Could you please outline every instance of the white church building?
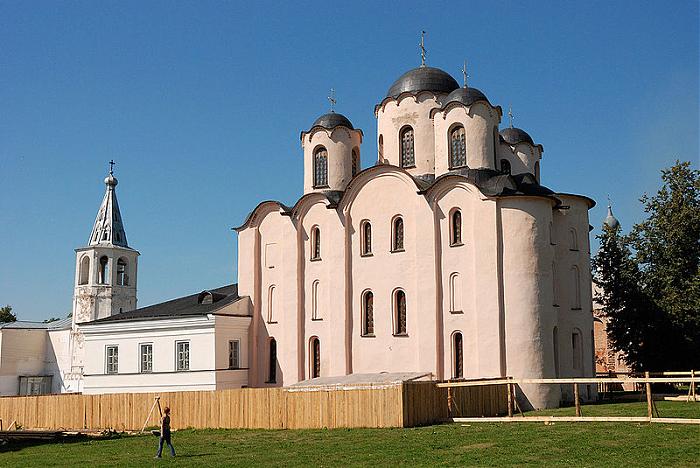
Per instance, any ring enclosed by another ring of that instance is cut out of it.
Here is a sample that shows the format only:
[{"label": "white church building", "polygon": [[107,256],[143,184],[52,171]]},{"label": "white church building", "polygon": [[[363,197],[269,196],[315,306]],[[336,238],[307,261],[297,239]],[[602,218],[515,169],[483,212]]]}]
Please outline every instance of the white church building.
[{"label": "white church building", "polygon": [[[404,372],[431,374],[434,379],[513,377],[547,378],[594,375],[594,355],[588,211],[595,204],[589,197],[553,191],[540,183],[540,166],[543,150],[525,131],[509,126],[499,130],[503,111],[477,89],[459,84],[447,72],[423,65],[399,76],[376,107],[378,153],[364,171],[361,164],[363,132],[335,111],[321,116],[300,135],[304,169],[303,194],[292,206],[275,201],[261,202],[236,229],[238,236],[238,283],[143,308],[136,306],[138,252],[128,245],[116,197],[117,182],[110,170],[104,198],[87,245],[77,250],[72,322],[59,331],[43,328],[45,366],[34,375],[52,374],[52,391],[93,393],[214,389],[238,387],[286,386],[311,379],[350,375]],[[568,398],[557,386],[535,385],[522,388],[532,407],[551,407]],[[0,379],[6,379],[4,342],[20,327],[0,329]],[[11,372],[16,395],[22,375]],[[13,387],[3,380],[0,389],[5,395]],[[52,334],[62,333],[63,339],[51,339]]]}]

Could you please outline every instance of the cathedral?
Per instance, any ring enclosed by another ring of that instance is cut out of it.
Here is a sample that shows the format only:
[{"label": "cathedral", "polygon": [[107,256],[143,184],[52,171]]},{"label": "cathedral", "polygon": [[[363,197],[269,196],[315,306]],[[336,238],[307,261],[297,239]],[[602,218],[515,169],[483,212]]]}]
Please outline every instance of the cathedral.
[{"label": "cathedral", "polygon": [[[302,196],[292,205],[270,200],[257,205],[238,228],[238,284],[217,288],[143,308],[136,308],[138,252],[129,246],[116,197],[117,180],[112,173],[105,180],[106,192],[87,245],[77,250],[72,324],[66,324],[60,354],[63,365],[55,364],[57,382],[70,375],[75,386],[53,383],[53,390],[99,393],[283,386],[355,374],[418,373],[437,380],[505,377],[540,378],[591,376],[595,373],[588,212],[595,202],[586,196],[554,191],[541,183],[540,166],[544,149],[525,131],[510,125],[500,129],[503,111],[464,79],[462,86],[445,71],[424,64],[398,77],[373,110],[377,120],[377,154],[362,157],[363,132],[341,113],[332,111],[317,118],[300,136],[304,171]],[[523,385],[523,396],[532,408],[552,407],[572,397],[553,385]],[[590,387],[584,397],[592,398],[596,388]]]}]

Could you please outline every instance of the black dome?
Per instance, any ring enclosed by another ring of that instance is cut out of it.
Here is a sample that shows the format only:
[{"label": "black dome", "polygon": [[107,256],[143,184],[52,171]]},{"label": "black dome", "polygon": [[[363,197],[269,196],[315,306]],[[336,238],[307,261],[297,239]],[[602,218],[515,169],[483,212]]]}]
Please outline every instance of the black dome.
[{"label": "black dome", "polygon": [[443,106],[444,107],[451,102],[460,102],[463,104],[468,106],[474,103],[474,102],[482,100],[490,103],[487,97],[479,90],[475,88],[465,87],[461,87],[456,89],[449,94],[445,100]]},{"label": "black dome", "polygon": [[405,73],[392,84],[387,93],[387,97],[396,97],[405,92],[431,91],[443,93],[448,93],[458,88],[459,85],[454,78],[444,71],[437,68],[423,66],[411,70]]},{"label": "black dome", "polygon": [[529,143],[530,145],[535,146],[535,144],[533,140],[528,133],[521,129],[508,127],[500,131],[500,134],[507,143],[513,145],[523,142]]},{"label": "black dome", "polygon": [[354,129],[353,125],[348,118],[341,114],[333,112],[331,112],[321,116],[313,123],[311,127],[321,126],[327,129],[331,129],[337,126],[344,126],[350,129]]}]

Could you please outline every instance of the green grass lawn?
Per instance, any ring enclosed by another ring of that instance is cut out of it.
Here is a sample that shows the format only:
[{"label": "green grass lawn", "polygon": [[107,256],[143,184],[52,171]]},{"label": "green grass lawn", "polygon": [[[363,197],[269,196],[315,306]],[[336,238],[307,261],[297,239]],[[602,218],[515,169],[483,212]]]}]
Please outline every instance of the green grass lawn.
[{"label": "green grass lawn", "polygon": [[[635,423],[557,423],[548,425],[541,423],[496,423],[450,424],[408,429],[295,430],[277,431],[251,430],[185,430],[174,432],[173,441],[179,456],[171,460],[166,454],[162,460],[153,460],[158,438],[150,435],[119,437],[107,440],[93,440],[19,447],[0,448],[0,465],[17,467],[32,466],[153,466],[165,465],[198,466],[244,465],[307,466],[467,465],[492,466],[532,464],[543,465],[608,466],[700,466],[700,426]],[[624,404],[584,406],[584,415],[646,415],[646,403],[628,403]],[[700,403],[657,402],[662,416],[700,417]],[[536,414],[572,414],[574,408],[565,408]]]}]

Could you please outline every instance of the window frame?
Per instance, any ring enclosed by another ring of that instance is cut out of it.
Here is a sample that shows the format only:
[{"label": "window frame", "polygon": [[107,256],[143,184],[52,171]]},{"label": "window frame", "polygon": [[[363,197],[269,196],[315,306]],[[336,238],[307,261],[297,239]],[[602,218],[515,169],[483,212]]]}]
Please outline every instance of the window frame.
[{"label": "window frame", "polygon": [[[391,223],[391,248],[390,252],[393,253],[405,252],[405,224],[402,215],[398,214],[393,217]],[[401,234],[400,241],[400,247],[398,244],[397,229],[397,225],[400,221],[401,226],[400,233]]]},{"label": "window frame", "polygon": [[320,228],[318,225],[314,225],[311,229],[310,236],[310,261],[321,261],[321,237]]},{"label": "window frame", "polygon": [[[175,340],[175,372],[186,372],[190,371],[190,340]],[[180,353],[181,353],[180,348],[179,350],[180,345],[186,345],[186,367],[181,366]]]},{"label": "window frame", "polygon": [[240,362],[241,362],[240,356],[241,352],[240,339],[232,339],[227,343],[229,343],[228,356],[228,370],[236,370],[241,368]]},{"label": "window frame", "polygon": [[[119,353],[119,345],[115,344],[105,345],[105,374],[111,375],[119,373],[118,369]],[[110,362],[110,350],[116,351],[112,355],[112,362]]]},{"label": "window frame", "polygon": [[[393,332],[393,337],[408,337],[408,325],[407,296],[405,292],[402,288],[396,288],[392,294],[392,300]],[[403,321],[401,316],[402,312],[400,306],[399,295],[402,295],[404,304],[403,317]],[[404,329],[402,331],[402,324]]]},{"label": "window frame", "polygon": [[[153,342],[145,342],[143,343],[139,343],[139,373],[153,373]],[[150,350],[150,359],[145,361],[144,358],[144,348],[149,346]],[[149,367],[147,370],[144,366],[145,362],[149,362]]]},{"label": "window frame", "polygon": [[[361,297],[361,337],[375,337],[374,314],[374,295],[372,290],[368,289],[362,292]],[[371,296],[371,308],[369,316],[368,314],[368,305],[367,300],[368,296]],[[369,326],[371,322],[371,332]]]},{"label": "window frame", "polygon": [[309,340],[309,378],[316,378],[321,377],[321,367],[320,344],[320,340],[318,336],[314,335]]},{"label": "window frame", "polygon": [[[365,219],[360,222],[360,257],[369,257],[373,256],[372,249],[372,226],[370,220]],[[369,236],[367,236],[366,230],[369,229]]]},{"label": "window frame", "polygon": [[270,337],[268,340],[267,352],[268,368],[267,370],[268,378],[265,383],[268,384],[277,384],[277,343],[275,337]]},{"label": "window frame", "polygon": [[[457,330],[452,333],[451,339],[452,357],[452,379],[464,379],[464,337],[462,331]],[[458,347],[457,338],[459,335],[459,349]]]},{"label": "window frame", "polygon": [[319,315],[318,311],[319,309],[319,298],[320,280],[317,279],[312,282],[311,293],[312,302],[311,307],[311,321],[320,321],[323,319]]},{"label": "window frame", "polygon": [[[447,136],[448,138],[448,166],[449,170],[468,168],[467,146],[466,133],[465,127],[460,122],[451,126],[448,130]],[[463,139],[462,138],[463,164],[455,164],[455,150],[453,146],[453,134],[460,130],[461,128]]]},{"label": "window frame", "polygon": [[[451,210],[449,218],[449,243],[450,247],[458,247],[464,245],[463,240],[463,219],[462,212],[460,208],[456,207]],[[457,236],[455,232],[457,226],[459,230],[459,235]],[[457,215],[459,218],[459,223],[454,222]]]},{"label": "window frame", "polygon": [[[326,148],[321,145],[314,149],[313,154],[313,189],[325,188],[329,188],[328,160],[328,152]],[[325,159],[323,170],[323,175],[325,180],[319,180],[320,170],[319,165],[319,161],[321,157]]]},{"label": "window frame", "polygon": [[[405,125],[400,129],[399,134],[399,166],[404,169],[415,168],[416,166],[415,141],[415,131],[411,125]],[[409,132],[410,130],[411,136],[411,159],[408,164],[404,163],[404,135]]]}]

